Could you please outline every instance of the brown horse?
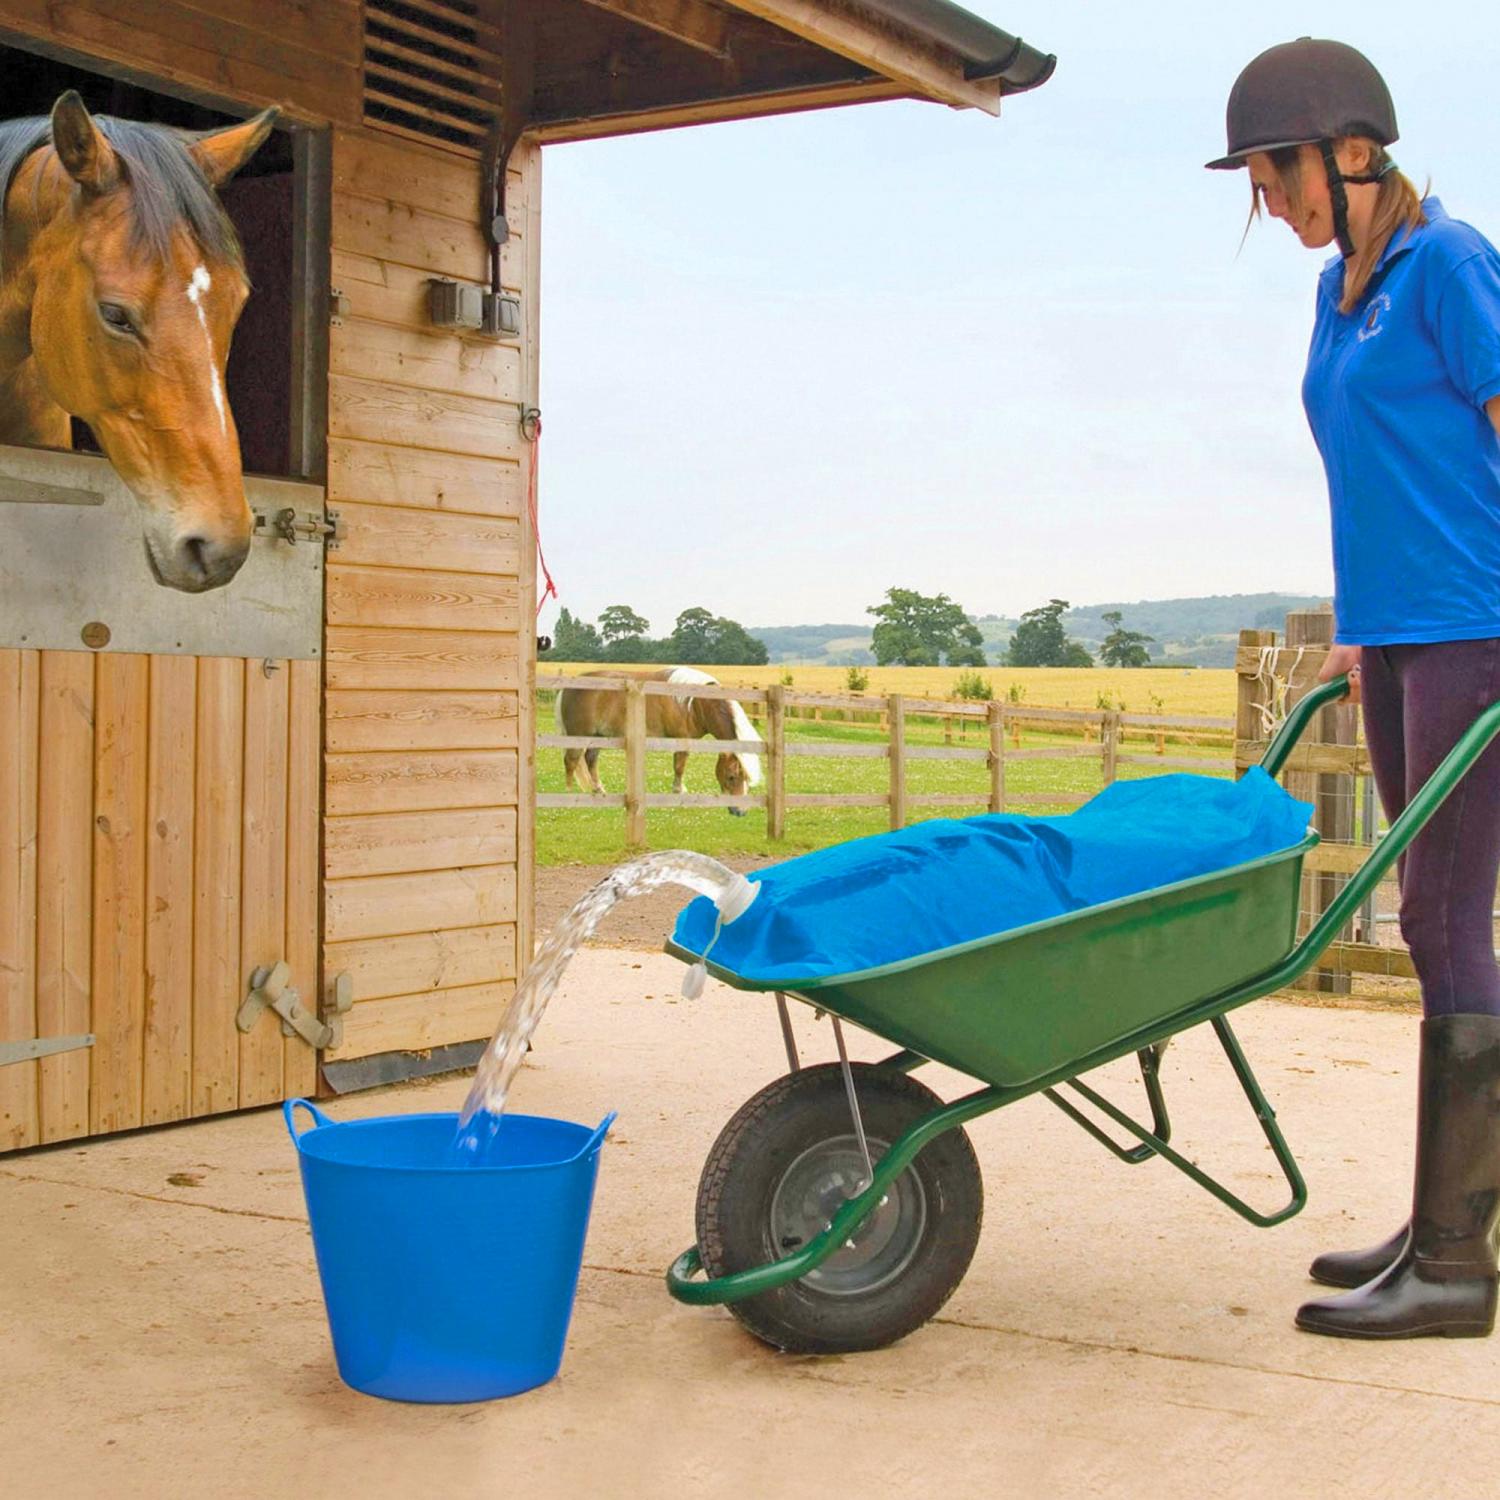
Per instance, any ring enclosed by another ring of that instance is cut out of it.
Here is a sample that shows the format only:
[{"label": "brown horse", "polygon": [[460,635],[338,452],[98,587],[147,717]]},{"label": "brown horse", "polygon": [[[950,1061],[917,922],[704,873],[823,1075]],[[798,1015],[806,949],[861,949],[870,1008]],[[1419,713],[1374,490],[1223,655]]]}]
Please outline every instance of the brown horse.
[{"label": "brown horse", "polygon": [[249,159],[270,132],[278,111],[271,109],[240,125],[196,136],[150,124],[91,116],[78,93],[61,96],[49,116],[0,123],[0,443],[71,447],[70,416],[84,420],[142,509],[146,556],[159,583],[193,593],[227,584],[248,555],[253,522],[243,487],[239,443],[223,382],[231,336],[249,292],[238,241],[214,191]]},{"label": "brown horse", "polygon": [[[747,741],[760,739],[740,703],[726,699],[648,695],[645,700],[648,738],[705,738]],[[619,688],[570,688],[560,690],[555,705],[560,735],[618,737],[624,734],[626,694]],[[725,751],[717,756],[716,777],[723,794],[740,797],[762,780],[759,756]],[[713,685],[717,679],[694,669],[681,667],[650,670],[619,669],[582,674],[580,681],[592,676],[632,677],[640,680]],[[581,761],[586,788],[597,795],[603,790],[596,772],[599,749],[568,749],[563,752],[567,788],[576,789]],[[683,794],[687,751],[674,752],[674,793]],[[730,814],[744,816],[744,809],[730,807]]]}]

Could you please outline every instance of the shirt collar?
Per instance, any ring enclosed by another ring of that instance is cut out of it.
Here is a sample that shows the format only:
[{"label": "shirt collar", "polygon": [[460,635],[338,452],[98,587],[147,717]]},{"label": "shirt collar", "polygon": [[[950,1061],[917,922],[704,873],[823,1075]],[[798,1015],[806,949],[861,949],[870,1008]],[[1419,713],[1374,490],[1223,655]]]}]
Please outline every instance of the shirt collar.
[{"label": "shirt collar", "polygon": [[[1372,276],[1379,274],[1392,260],[1415,247],[1427,230],[1428,225],[1406,226],[1392,235],[1383,249],[1372,271]],[[1325,264],[1320,276],[1320,282],[1337,303],[1341,296],[1343,259],[1342,255],[1334,255]],[[1429,224],[1449,217],[1440,200],[1435,197],[1426,197],[1421,204]]]}]

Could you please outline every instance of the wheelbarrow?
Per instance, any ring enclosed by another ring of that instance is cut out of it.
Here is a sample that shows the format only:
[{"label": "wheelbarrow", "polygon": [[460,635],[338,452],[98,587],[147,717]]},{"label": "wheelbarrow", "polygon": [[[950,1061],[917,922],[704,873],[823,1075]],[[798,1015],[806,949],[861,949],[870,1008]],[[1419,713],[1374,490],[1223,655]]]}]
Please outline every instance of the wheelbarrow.
[{"label": "wheelbarrow", "polygon": [[[1127,1164],[1163,1159],[1256,1227],[1272,1227],[1298,1214],[1308,1198],[1304,1179],[1226,1016],[1233,1009],[1284,988],[1311,968],[1500,729],[1499,702],[1477,719],[1304,937],[1296,938],[1302,865],[1318,834],[1270,856],[882,967],[794,982],[757,983],[709,962],[709,973],[738,990],[774,992],[791,1071],[751,1097],[721,1131],[702,1170],[696,1206],[697,1242],[667,1270],[668,1290],[684,1304],[724,1304],[755,1335],[788,1352],[835,1353],[885,1347],[933,1318],[963,1277],[977,1244],[984,1206],[981,1176],[965,1123],[1039,1093]],[[1160,1074],[1163,1051],[1172,1036],[1203,1023],[1211,1024],[1285,1179],[1291,1197],[1273,1211],[1260,1211],[1174,1149]],[[1152,1118],[1148,1128],[1082,1080],[1083,1074],[1134,1053]],[[1268,747],[1261,765],[1274,778],[1315,713],[1348,693],[1342,676],[1308,694],[1294,707]],[[838,1062],[802,1067],[789,1020],[788,999],[800,1000],[832,1018]],[[931,1061],[981,1080],[985,1087],[947,1103],[910,1075]],[[841,1021],[860,1026],[901,1049],[875,1064],[849,1062]],[[1123,1144],[1079,1106],[1082,1101],[1132,1138]],[[666,951],[689,964],[700,956],[669,941]]]}]

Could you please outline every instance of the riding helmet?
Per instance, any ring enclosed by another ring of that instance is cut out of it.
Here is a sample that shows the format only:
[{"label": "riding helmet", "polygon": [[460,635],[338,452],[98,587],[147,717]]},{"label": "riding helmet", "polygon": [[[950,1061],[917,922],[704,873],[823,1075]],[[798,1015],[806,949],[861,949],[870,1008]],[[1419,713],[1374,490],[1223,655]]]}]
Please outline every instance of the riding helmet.
[{"label": "riding helmet", "polygon": [[1241,168],[1251,153],[1304,144],[1316,144],[1350,135],[1366,136],[1387,147],[1399,137],[1395,109],[1385,81],[1370,61],[1353,47],[1334,41],[1306,37],[1265,50],[1245,67],[1232,88],[1226,112],[1227,154],[1206,164],[1212,170]]}]

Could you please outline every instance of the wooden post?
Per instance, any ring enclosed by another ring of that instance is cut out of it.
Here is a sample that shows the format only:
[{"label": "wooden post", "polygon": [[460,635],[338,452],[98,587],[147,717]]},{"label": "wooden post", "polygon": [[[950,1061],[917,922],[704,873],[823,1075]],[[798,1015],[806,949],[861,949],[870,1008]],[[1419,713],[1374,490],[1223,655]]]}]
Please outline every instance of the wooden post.
[{"label": "wooden post", "polygon": [[[1236,776],[1244,775],[1242,770],[1238,768],[1244,746],[1267,738],[1259,705],[1261,692],[1267,691],[1253,673],[1241,670],[1238,679],[1235,730],[1235,748]],[[1277,632],[1270,630],[1241,630],[1239,638],[1239,649],[1259,651],[1276,646]]]},{"label": "wooden post", "polygon": [[951,715],[943,716],[944,744],[951,745],[953,742],[953,720]]},{"label": "wooden post", "polygon": [[1103,713],[1101,726],[1102,766],[1103,782],[1105,786],[1112,784],[1117,777],[1120,730],[1120,710],[1110,710]]},{"label": "wooden post", "polygon": [[890,790],[890,825],[893,830],[904,827],[907,819],[906,790],[905,723],[904,698],[899,694],[894,694],[887,699],[887,712],[889,723]]},{"label": "wooden post", "polygon": [[1004,812],[1005,794],[1005,711],[1003,703],[991,702],[988,707],[990,793],[990,812],[1000,813]]},{"label": "wooden post", "polygon": [[767,743],[768,765],[767,808],[767,833],[769,840],[778,841],[785,837],[785,689],[781,686],[773,686],[767,689]]},{"label": "wooden post", "polygon": [[[1333,773],[1289,772],[1284,780],[1290,794],[1315,803],[1314,826],[1326,842],[1353,843],[1355,777]],[[1333,644],[1334,618],[1330,606],[1287,614],[1285,644],[1291,651],[1301,646],[1322,655]],[[1324,708],[1302,739],[1306,743],[1354,745],[1357,741],[1358,712],[1348,705]],[[1302,904],[1310,925],[1335,899],[1340,878],[1331,871],[1304,875]],[[1328,993],[1348,994],[1352,985],[1350,974],[1315,968],[1298,986]],[[1288,708],[1314,687],[1315,673],[1306,670],[1303,681],[1291,686],[1287,694]]]},{"label": "wooden post", "polygon": [[626,771],[625,809],[626,817],[626,843],[628,847],[640,847],[646,844],[646,705],[643,685],[637,680],[626,684],[624,731]]}]

